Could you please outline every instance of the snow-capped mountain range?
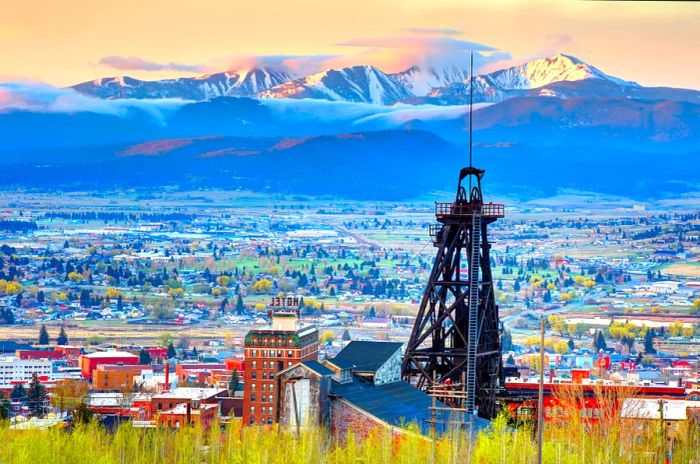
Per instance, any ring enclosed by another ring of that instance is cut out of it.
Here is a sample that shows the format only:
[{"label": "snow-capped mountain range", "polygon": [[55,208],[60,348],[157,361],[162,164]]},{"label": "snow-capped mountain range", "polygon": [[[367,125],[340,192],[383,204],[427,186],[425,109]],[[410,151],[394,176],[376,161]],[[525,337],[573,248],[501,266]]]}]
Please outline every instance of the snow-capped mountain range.
[{"label": "snow-capped mountain range", "polygon": [[[144,99],[161,98],[179,98],[187,100],[201,101],[223,96],[243,96],[261,99],[316,99],[390,105],[397,103],[455,105],[467,103],[469,96],[470,79],[467,70],[451,67],[413,66],[400,73],[388,74],[373,66],[363,65],[335,70],[331,69],[305,76],[298,76],[288,72],[264,67],[230,71],[191,78],[144,81],[125,76],[99,79],[78,84],[72,88],[84,94],[107,99],[130,98]],[[520,96],[546,96],[562,98],[591,98],[614,97],[663,99],[700,102],[700,91],[666,88],[649,88],[609,75],[571,55],[559,54],[551,57],[542,58],[474,77],[474,102],[498,102]]]},{"label": "snow-capped mountain range", "polygon": [[371,66],[354,66],[337,70],[329,70],[314,74],[267,89],[257,94],[258,98],[307,98],[357,102],[388,105],[413,95],[406,87],[375,67]]},{"label": "snow-capped mountain range", "polygon": [[146,99],[159,98],[179,98],[187,100],[206,100],[222,96],[250,96],[298,77],[286,71],[272,69],[264,67],[209,74],[191,78],[168,79],[153,81],[145,81],[123,76],[98,79],[73,86],[75,90],[88,95],[107,99],[126,98]]}]

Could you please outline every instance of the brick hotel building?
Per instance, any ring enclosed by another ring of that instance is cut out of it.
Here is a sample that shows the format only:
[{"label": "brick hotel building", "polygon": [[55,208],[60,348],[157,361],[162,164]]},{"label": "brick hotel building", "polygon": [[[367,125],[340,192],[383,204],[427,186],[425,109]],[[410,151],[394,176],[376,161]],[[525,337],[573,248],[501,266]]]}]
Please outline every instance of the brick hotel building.
[{"label": "brick hotel building", "polygon": [[319,344],[319,333],[315,326],[299,324],[297,312],[279,311],[272,314],[272,322],[270,326],[252,330],[245,336],[245,351],[243,423],[247,425],[260,424],[270,424],[278,421],[278,396],[277,373],[297,363],[318,358]]}]

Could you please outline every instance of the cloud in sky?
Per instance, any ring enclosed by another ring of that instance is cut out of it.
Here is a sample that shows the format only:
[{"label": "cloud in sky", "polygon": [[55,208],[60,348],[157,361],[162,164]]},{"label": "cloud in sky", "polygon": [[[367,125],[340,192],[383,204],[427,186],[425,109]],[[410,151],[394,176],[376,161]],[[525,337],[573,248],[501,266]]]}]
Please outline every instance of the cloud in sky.
[{"label": "cloud in sky", "polygon": [[168,63],[160,63],[133,56],[126,57],[113,55],[104,57],[99,60],[99,64],[115,69],[125,71],[132,71],[136,70],[143,71],[165,71],[169,70],[191,72],[199,72],[203,69],[202,65],[185,64],[172,62]]},{"label": "cloud in sky", "polygon": [[347,51],[340,54],[311,54],[231,55],[214,58],[203,64],[192,64],[171,62],[163,63],[132,56],[108,56],[100,59],[98,64],[122,71],[138,71],[153,72],[176,71],[201,74],[261,67],[287,71],[297,76],[302,76],[332,68],[336,69],[356,65],[373,65],[387,72],[399,72],[415,65],[440,67],[445,66],[454,66],[464,69],[468,67],[470,51],[475,51],[475,66],[477,70],[492,63],[512,59],[511,55],[492,46],[477,42],[460,39],[455,36],[462,34],[461,30],[445,28],[411,28],[402,35],[375,37],[349,40],[334,45]]},{"label": "cloud in sky", "polygon": [[463,69],[469,68],[469,55],[473,50],[476,71],[492,62],[505,60],[511,58],[510,54],[490,45],[461,39],[453,37],[461,31],[450,29],[412,29],[410,34],[359,39],[344,42],[337,45],[356,48],[357,52],[340,58],[337,62],[344,63],[363,60],[372,64],[387,72],[396,72],[404,70],[414,65],[441,67],[446,66],[453,66]]},{"label": "cloud in sky", "polygon": [[158,120],[163,120],[167,114],[183,105],[187,101],[176,99],[148,100],[125,99],[121,100],[104,100],[90,97],[79,93],[70,88],[59,88],[45,83],[29,81],[11,82],[0,83],[0,112],[23,111],[58,113],[92,112],[120,116],[127,116],[130,110],[135,108],[145,111]]}]

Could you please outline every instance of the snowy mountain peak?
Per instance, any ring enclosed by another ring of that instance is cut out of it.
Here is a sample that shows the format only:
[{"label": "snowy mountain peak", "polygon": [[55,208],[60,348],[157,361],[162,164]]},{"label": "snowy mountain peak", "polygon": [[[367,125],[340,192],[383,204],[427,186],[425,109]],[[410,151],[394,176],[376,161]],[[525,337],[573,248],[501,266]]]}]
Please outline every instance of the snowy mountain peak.
[{"label": "snowy mountain peak", "polygon": [[533,60],[521,65],[512,67],[486,74],[484,78],[502,89],[533,89],[557,82],[570,81],[577,81],[594,78],[608,80],[623,85],[637,85],[609,75],[575,57],[564,54],[558,54],[551,57],[546,57]]},{"label": "snowy mountain peak", "polygon": [[468,78],[468,71],[454,66],[437,68],[433,66],[421,66],[415,65],[401,72],[390,75],[398,83],[399,83],[415,96],[423,96],[427,95],[434,89],[455,83],[461,82]]},{"label": "snowy mountain peak", "polygon": [[361,102],[377,104],[389,104],[412,95],[405,88],[376,67],[367,65],[358,65],[337,70],[331,69],[323,71],[270,88],[257,94],[261,98],[315,98],[336,101],[344,101]]},{"label": "snowy mountain peak", "polygon": [[146,81],[124,76],[98,79],[73,86],[75,90],[85,94],[102,98],[180,98],[190,100],[204,100],[222,96],[251,96],[261,91],[291,80],[298,77],[289,72],[265,67],[256,67],[245,69],[231,70],[189,78],[167,79],[152,81]]}]

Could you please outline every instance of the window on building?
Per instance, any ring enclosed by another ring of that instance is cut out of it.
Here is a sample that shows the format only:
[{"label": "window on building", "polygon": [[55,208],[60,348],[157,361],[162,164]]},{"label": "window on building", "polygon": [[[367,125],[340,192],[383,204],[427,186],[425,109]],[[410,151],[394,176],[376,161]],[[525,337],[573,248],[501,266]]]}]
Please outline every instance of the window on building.
[{"label": "window on building", "polygon": [[256,396],[255,394],[251,394],[251,396],[250,397],[252,402],[256,401]]},{"label": "window on building", "polygon": [[272,415],[273,413],[273,407],[268,407],[268,414]]},{"label": "window on building", "polygon": [[265,379],[267,379],[267,372],[263,372],[262,374],[262,378]]},{"label": "window on building", "polygon": [[257,363],[254,359],[251,364],[252,364],[252,368],[254,369],[257,368]]},{"label": "window on building", "polygon": [[257,373],[256,371],[252,371],[251,374],[251,379],[256,379],[257,377]]},{"label": "window on building", "polygon": [[293,354],[292,350],[288,350],[287,353],[287,357],[291,357],[290,358],[294,355]]},{"label": "window on building", "polygon": [[255,391],[256,389],[256,385],[255,383],[251,383],[251,391]]}]

